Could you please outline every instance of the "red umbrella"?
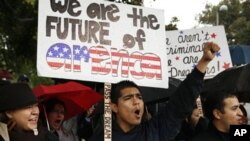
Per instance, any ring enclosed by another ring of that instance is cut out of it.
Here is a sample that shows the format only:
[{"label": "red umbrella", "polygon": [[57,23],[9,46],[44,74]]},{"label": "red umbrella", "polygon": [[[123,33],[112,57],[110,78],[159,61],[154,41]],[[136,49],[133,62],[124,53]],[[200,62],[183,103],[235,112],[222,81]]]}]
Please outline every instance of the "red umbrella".
[{"label": "red umbrella", "polygon": [[63,101],[66,107],[66,111],[65,120],[66,120],[89,109],[90,107],[103,99],[103,96],[92,89],[91,88],[76,82],[71,81],[69,82],[50,86],[40,85],[34,88],[33,87],[33,91],[38,98],[40,100],[45,101],[50,98],[55,97]]}]

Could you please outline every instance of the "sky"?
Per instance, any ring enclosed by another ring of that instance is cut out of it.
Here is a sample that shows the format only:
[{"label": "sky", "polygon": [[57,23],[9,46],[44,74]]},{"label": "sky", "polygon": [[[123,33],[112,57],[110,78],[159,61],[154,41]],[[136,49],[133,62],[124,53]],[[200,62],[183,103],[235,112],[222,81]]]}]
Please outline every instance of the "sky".
[{"label": "sky", "polygon": [[144,7],[148,7],[158,9],[163,9],[164,11],[165,19],[165,23],[168,24],[169,24],[171,20],[174,16],[178,17],[179,21],[177,25],[178,29],[191,29],[198,25],[198,23],[199,22],[195,21],[195,17],[205,9],[206,2],[211,4],[216,5],[222,0],[144,0]]}]

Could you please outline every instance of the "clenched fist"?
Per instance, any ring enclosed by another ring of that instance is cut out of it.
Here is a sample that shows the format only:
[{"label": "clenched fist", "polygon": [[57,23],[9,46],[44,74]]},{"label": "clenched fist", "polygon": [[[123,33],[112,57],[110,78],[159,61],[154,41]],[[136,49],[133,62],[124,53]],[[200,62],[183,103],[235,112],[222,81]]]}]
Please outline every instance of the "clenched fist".
[{"label": "clenched fist", "polygon": [[215,43],[211,42],[207,42],[204,44],[203,55],[202,59],[205,59],[206,61],[210,61],[214,58],[216,51],[217,53],[220,49],[220,47]]},{"label": "clenched fist", "polygon": [[206,69],[207,66],[210,61],[215,57],[215,53],[219,51],[220,49],[220,48],[216,43],[210,42],[206,42],[204,45],[203,51],[203,55],[199,62],[198,61],[197,68],[200,72],[205,73]]}]

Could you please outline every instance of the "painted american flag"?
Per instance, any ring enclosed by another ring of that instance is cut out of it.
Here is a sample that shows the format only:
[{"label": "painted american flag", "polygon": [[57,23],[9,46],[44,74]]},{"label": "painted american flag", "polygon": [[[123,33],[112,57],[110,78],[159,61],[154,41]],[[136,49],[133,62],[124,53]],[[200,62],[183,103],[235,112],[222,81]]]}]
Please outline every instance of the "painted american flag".
[{"label": "painted american flag", "polygon": [[46,56],[46,60],[49,66],[54,69],[58,69],[64,66],[65,67],[65,71],[69,71],[71,70],[72,58],[71,60],[72,54],[71,56],[71,51],[70,47],[66,44],[60,43],[55,43],[57,44],[53,44],[48,50]]},{"label": "painted american flag", "polygon": [[89,62],[90,55],[89,54],[88,48],[85,46],[82,47],[77,45],[75,45],[73,46],[74,56],[74,71],[80,71],[81,69],[81,59],[84,59],[85,62]]},{"label": "painted american flag", "polygon": [[129,55],[128,51],[123,49],[119,50],[115,48],[111,48],[111,55],[105,47],[101,46],[97,46],[95,47],[91,47],[89,50],[91,56],[92,62],[92,73],[95,74],[108,74],[112,71],[112,76],[117,77],[119,72],[117,71],[120,70],[121,72],[121,76],[124,78],[128,78],[130,73],[134,78],[139,79],[146,77],[151,79],[155,78],[159,80],[163,79],[162,78],[161,61],[160,57],[154,54],[150,53],[146,53],[134,52]]}]

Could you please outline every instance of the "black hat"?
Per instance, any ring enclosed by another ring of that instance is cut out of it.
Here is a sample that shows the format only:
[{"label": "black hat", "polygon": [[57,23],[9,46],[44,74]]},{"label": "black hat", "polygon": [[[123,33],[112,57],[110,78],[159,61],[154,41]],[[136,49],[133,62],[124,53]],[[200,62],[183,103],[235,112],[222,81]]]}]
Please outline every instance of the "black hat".
[{"label": "black hat", "polygon": [[21,83],[12,83],[14,84],[9,84],[4,86],[0,88],[0,112],[4,112],[4,111],[17,109],[22,108],[27,106],[32,105],[38,102],[37,99],[32,91],[32,89],[27,85],[29,84]]},{"label": "black hat", "polygon": [[21,74],[23,75],[20,75],[17,81],[20,82],[29,82],[29,79],[27,75],[25,74]]}]

